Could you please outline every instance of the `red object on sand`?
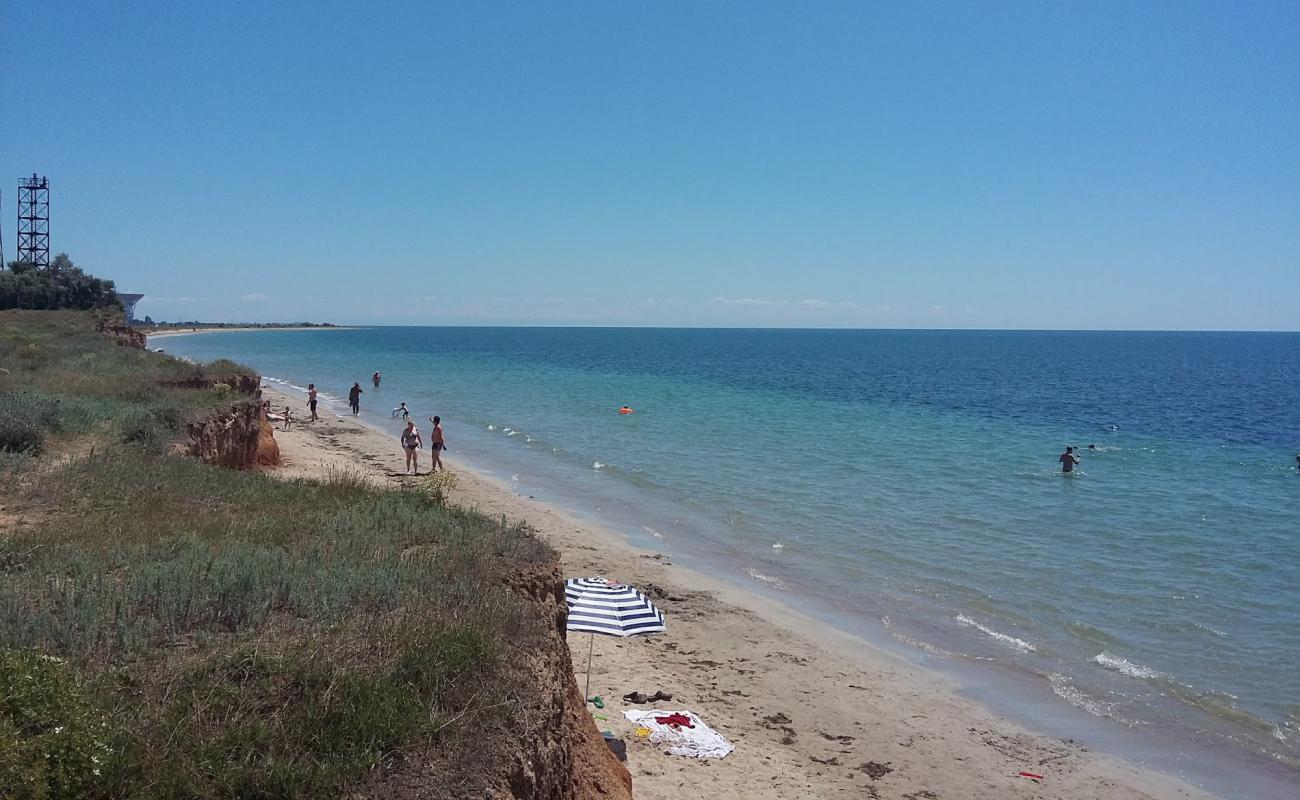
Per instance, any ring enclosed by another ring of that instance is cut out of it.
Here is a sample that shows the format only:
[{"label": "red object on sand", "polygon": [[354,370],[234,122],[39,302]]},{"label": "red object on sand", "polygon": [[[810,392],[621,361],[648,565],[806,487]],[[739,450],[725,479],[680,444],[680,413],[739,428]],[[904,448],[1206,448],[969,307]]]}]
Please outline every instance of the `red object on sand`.
[{"label": "red object on sand", "polygon": [[1030,778],[1038,780],[1042,780],[1044,776],[1026,771],[1019,772],[1019,776]]}]

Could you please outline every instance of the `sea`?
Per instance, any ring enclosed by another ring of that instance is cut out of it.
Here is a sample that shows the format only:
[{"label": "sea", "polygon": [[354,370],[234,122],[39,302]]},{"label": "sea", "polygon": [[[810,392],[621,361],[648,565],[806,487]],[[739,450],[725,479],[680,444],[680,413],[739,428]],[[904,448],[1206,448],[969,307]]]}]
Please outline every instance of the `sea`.
[{"label": "sea", "polygon": [[[1300,333],[1106,332],[453,327],[376,327],[334,330],[226,332],[155,340],[169,352],[200,360],[228,357],[250,365],[280,387],[300,390],[312,381],[342,413],[352,381],[362,382],[362,420],[398,432],[391,410],[404,401],[427,430],[429,414],[442,416],[452,459],[508,482],[512,488],[602,523],[683,563],[780,600],[906,657],[958,677],[970,695],[1052,734],[1077,738],[1234,798],[1300,797]],[[1068,477],[1057,460],[1068,445],[1082,461]]]}]

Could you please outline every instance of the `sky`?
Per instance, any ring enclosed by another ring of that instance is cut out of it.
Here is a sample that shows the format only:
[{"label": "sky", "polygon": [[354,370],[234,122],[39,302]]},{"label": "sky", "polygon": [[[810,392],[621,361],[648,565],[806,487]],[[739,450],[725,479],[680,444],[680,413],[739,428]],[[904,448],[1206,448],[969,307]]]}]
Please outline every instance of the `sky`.
[{"label": "sky", "polygon": [[37,172],[51,179],[51,247],[125,290],[147,293],[137,312],[166,320],[333,322],[343,324],[565,324],[822,327],[1300,330],[1300,2],[876,2],[306,3],[10,2],[0,4],[0,183],[6,256],[13,258],[16,178]]}]

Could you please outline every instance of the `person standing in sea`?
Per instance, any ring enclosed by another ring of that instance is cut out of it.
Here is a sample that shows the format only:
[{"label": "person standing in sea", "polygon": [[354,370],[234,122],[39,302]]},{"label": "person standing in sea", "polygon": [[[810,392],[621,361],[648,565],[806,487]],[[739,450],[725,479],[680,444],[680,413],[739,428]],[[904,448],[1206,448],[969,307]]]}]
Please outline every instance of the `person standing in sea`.
[{"label": "person standing in sea", "polygon": [[406,427],[403,431],[400,438],[406,457],[406,469],[408,473],[412,471],[418,476],[418,451],[423,444],[419,430],[415,426],[414,421],[408,420]]},{"label": "person standing in sea", "polygon": [[440,452],[445,449],[445,442],[440,417],[435,415],[429,418],[433,426],[431,433],[431,466],[430,473],[436,472],[440,468],[445,471],[445,466],[441,463]]},{"label": "person standing in sea", "polygon": [[310,421],[318,421],[317,408],[317,391],[313,382],[308,385],[308,404],[310,411]]},{"label": "person standing in sea", "polygon": [[1073,446],[1067,446],[1065,452],[1060,456],[1059,460],[1062,465],[1062,470],[1063,474],[1071,474],[1075,466],[1080,463],[1080,457],[1073,453]]},{"label": "person standing in sea", "polygon": [[375,388],[379,388],[381,381],[381,373],[377,370],[372,377],[373,384]]},{"label": "person standing in sea", "polygon": [[349,403],[354,416],[359,414],[359,408],[360,396],[363,392],[358,382],[355,382],[349,391]]}]

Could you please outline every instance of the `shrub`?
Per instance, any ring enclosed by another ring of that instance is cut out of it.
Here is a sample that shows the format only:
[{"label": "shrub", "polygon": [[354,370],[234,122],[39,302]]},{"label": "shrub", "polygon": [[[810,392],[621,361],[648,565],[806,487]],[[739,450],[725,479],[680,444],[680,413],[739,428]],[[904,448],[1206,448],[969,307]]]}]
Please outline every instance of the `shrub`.
[{"label": "shrub", "polygon": [[437,505],[446,505],[449,495],[458,485],[458,480],[455,474],[446,470],[430,473],[423,483],[425,490]]},{"label": "shrub", "polygon": [[103,715],[94,707],[68,667],[62,660],[31,651],[1,650],[0,655],[0,784],[6,796],[73,800],[91,796],[100,782],[101,766],[111,754],[106,745],[110,731]]},{"label": "shrub", "polygon": [[60,405],[57,399],[39,393],[27,392],[0,392],[0,451],[15,453],[40,453],[46,433],[58,428]]},{"label": "shrub", "polygon": [[152,452],[160,452],[169,438],[169,432],[165,423],[161,422],[156,415],[147,409],[134,409],[125,416],[120,425],[120,438],[122,442],[142,448]]}]

